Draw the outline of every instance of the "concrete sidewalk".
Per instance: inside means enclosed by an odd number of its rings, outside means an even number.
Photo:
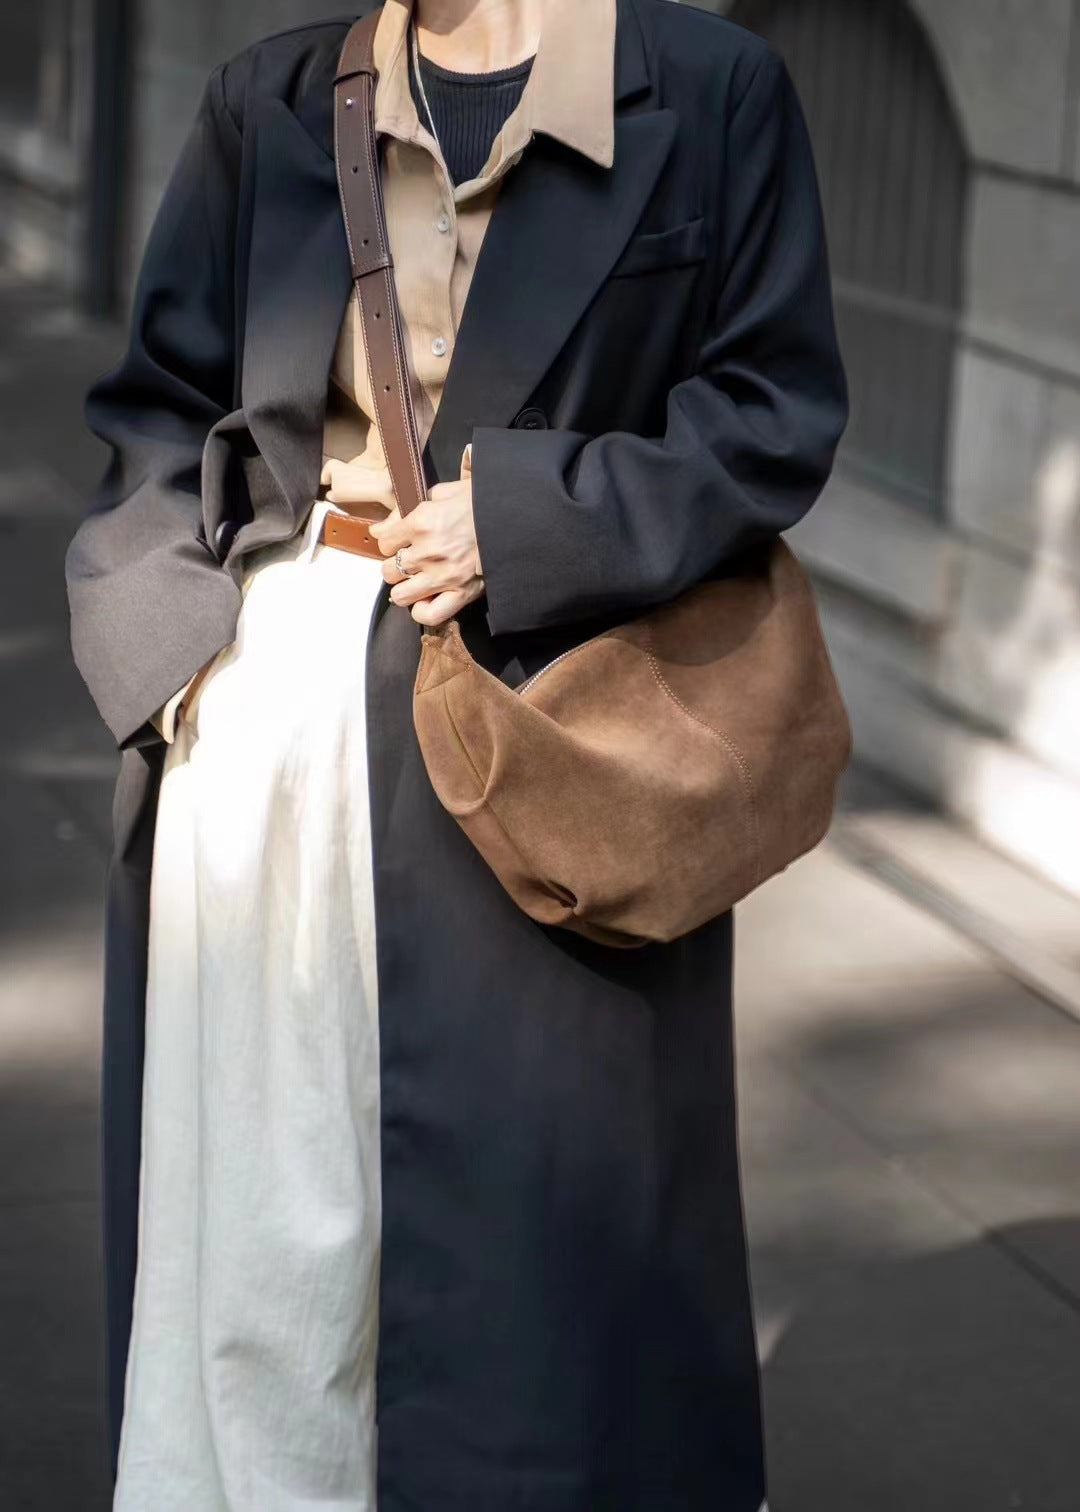
[[[982,937],[954,912],[944,921],[857,859],[849,825],[869,825],[899,853],[927,860],[926,817],[855,772],[835,838],[738,909],[737,965],[742,1133],[755,1295],[765,1372],[772,1512],[1075,1512],[1080,1505],[1080,1157],[1080,1025]],[[103,1460],[97,1098],[102,888],[115,753],[68,658],[62,554],[103,455],[81,425],[84,386],[114,359],[119,334],[73,323],[47,296],[0,284],[0,696],[6,717],[0,730],[0,953],[0,1507],[95,1512],[110,1504]],[[961,892],[976,915],[992,920],[1035,883],[996,871],[995,903],[972,896],[972,879],[1001,864],[946,830],[929,849],[939,893]],[[1058,895],[1053,914],[1056,941],[1080,943],[1080,909]],[[1040,938],[1031,949],[1053,967],[1056,944]]]
[[[987,1512],[991,1509],[1073,1512],[1080,1504],[1080,1450],[1075,1429],[1080,1391],[1080,1025],[1021,986],[979,947],[850,863],[833,841],[764,888],[738,910],[737,987],[743,1150],[755,1296],[764,1360],[773,1512]]]

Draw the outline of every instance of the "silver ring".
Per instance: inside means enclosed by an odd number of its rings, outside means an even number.
[[[401,549],[398,549],[395,554],[395,564],[399,572],[406,576],[414,575],[420,569],[414,568],[410,569],[404,566],[402,559]]]

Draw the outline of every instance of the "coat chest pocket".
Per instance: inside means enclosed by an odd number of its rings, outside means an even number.
[[[608,277],[617,278],[684,266],[704,260],[706,249],[705,225],[703,216],[693,220],[655,232],[643,233],[631,239]]]

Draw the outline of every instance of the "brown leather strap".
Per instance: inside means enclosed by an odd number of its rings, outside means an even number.
[[[323,543],[356,554],[383,561],[383,554],[377,542],[370,533],[371,521],[360,516],[339,514],[335,512],[328,512],[324,518],[318,540]]]
[[[402,517],[428,495],[410,390],[402,324],[393,277],[393,264],[385,224],[374,117],[375,69],[372,46],[381,8],[353,23],[342,46],[335,83],[335,154],[338,182],[376,418],[385,459]]]

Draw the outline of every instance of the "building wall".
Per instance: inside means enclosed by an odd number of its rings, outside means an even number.
[[[943,519],[937,520],[839,474],[790,540],[816,575],[829,640],[853,715],[858,752],[869,761],[957,813],[988,839],[1080,894],[1080,276],[1080,4],[1073,0],[917,0],[915,6],[945,81],[971,158],[962,311],[954,377],[949,462]],[[706,8],[730,11],[733,5],[719,0]]]
[[[78,282],[83,233],[82,164],[88,143],[89,83],[85,62],[89,54],[90,0],[39,0],[34,6],[11,3],[0,7],[0,263],[29,277],[55,279],[72,287]]]
[[[131,261],[137,260],[164,183],[197,106],[206,77],[216,65],[252,41],[285,28],[350,13],[348,6],[329,0],[163,0],[141,0],[135,83],[135,130],[132,169],[132,212]]]

